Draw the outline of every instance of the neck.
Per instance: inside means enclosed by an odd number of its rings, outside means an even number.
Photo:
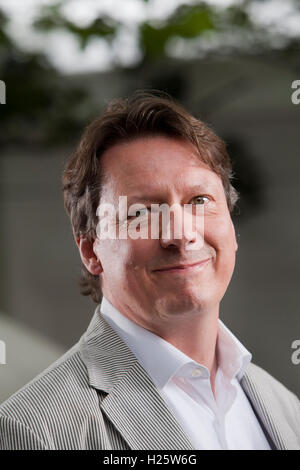
[[[157,328],[153,328],[151,331],[160,336],[192,359],[196,362],[203,365],[208,368],[211,374],[215,373],[217,366],[217,348],[218,322],[218,307],[217,309],[190,317],[173,320],[171,325],[163,325],[159,324]]]
[[[217,343],[218,329],[218,308],[217,310],[191,319],[182,319],[182,321],[172,323],[171,327],[164,328],[160,325],[155,329],[151,330],[173,345],[196,362],[207,367],[210,373],[210,380],[213,394],[215,398],[215,379],[218,367]]]
[[[218,367],[217,358],[217,340],[218,330],[219,304],[210,307],[205,310],[196,308],[185,313],[163,316],[153,315],[153,312],[146,315],[144,311],[141,315],[141,310],[137,304],[133,310],[130,306],[119,305],[118,301],[115,302],[106,297],[125,316],[144,328],[159,336],[177,348],[196,362],[207,367],[210,372],[212,387],[213,389],[215,375]]]

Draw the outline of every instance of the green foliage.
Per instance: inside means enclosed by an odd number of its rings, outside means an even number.
[[[253,26],[249,18],[249,16],[245,10],[242,6],[235,5],[227,8],[224,13],[224,18],[228,25],[237,26],[243,28],[250,28]]]
[[[82,49],[85,48],[91,38],[96,37],[102,37],[109,41],[111,41],[115,36],[117,31],[118,25],[112,18],[104,16],[104,17],[96,17],[92,23],[85,27],[81,27],[63,17],[61,10],[61,3],[55,5],[44,7],[41,11],[38,18],[33,22],[33,27],[40,31],[48,32],[57,29],[62,29],[71,33],[77,38]]]
[[[55,144],[75,137],[81,130],[83,125],[93,113],[93,102],[81,85],[76,86],[64,85],[64,79],[49,62],[43,54],[26,52],[16,45],[9,34],[9,19],[0,9],[0,79],[7,83],[7,105],[0,107],[1,130],[0,137],[0,144],[5,145],[14,143],[24,145],[42,144]],[[216,8],[203,1],[192,5],[181,5],[166,20],[153,22],[147,21],[139,25],[138,37],[141,59],[133,73],[146,63],[154,59],[163,59],[166,54],[168,41],[176,36],[186,40],[200,38],[211,33],[237,32],[242,35],[250,33],[255,35],[258,30],[260,39],[267,37],[267,31],[252,22],[247,12],[247,7],[252,0],[245,0],[238,4],[225,8]],[[110,44],[114,42],[123,24],[106,15],[96,17],[87,26],[80,26],[66,17],[63,12],[63,1],[58,1],[50,6],[42,6],[32,26],[41,33],[54,31],[58,29],[67,31],[77,38],[81,48],[85,48],[91,39],[97,37],[102,38]],[[184,95],[184,84],[181,77],[174,77],[174,72],[169,76],[160,70],[158,82],[153,83],[155,88],[161,88],[165,84],[165,88]],[[299,38],[287,38],[283,53],[295,56],[295,50],[299,51],[300,45]],[[263,50],[272,52],[272,42],[266,42]],[[299,8],[299,2],[295,0],[295,13]],[[147,4],[149,0],[140,0]],[[226,45],[228,53],[232,52]]]
[[[1,68],[1,77],[7,84],[7,104],[0,107],[1,130],[0,137],[1,148],[6,145],[54,145],[72,138],[82,127],[82,117],[80,113],[80,105],[87,98],[81,88],[74,87],[70,89],[65,86],[62,78],[43,56],[36,54],[20,54],[16,49],[13,54],[8,55]]]
[[[68,139],[72,139],[77,132],[81,131],[83,122],[86,117],[81,115],[80,108],[87,98],[85,93],[81,88],[75,87],[69,89],[64,83],[63,79],[49,62],[43,54],[25,52],[19,49],[7,35],[5,31],[8,21],[4,13],[0,11],[0,79],[5,81],[7,85],[7,105],[0,105],[0,120],[1,124],[0,141],[1,148],[10,145],[55,145],[59,142],[64,142]]]
[[[215,15],[212,8],[204,4],[190,6],[184,5],[179,7],[175,12],[164,24],[155,26],[148,23],[142,24],[140,31],[140,44],[146,58],[154,58],[164,54],[166,43],[171,37],[178,36],[185,38],[194,38],[201,35],[207,31],[216,29],[215,22]]]
[[[267,27],[257,25],[252,23],[248,13],[248,6],[252,4],[252,0],[244,0],[237,4],[226,7],[219,7],[213,6],[205,1],[200,1],[192,5],[179,5],[175,12],[163,21],[146,21],[138,26],[138,43],[141,53],[141,63],[151,59],[163,58],[166,54],[166,46],[169,40],[176,36],[187,40],[200,38],[210,32],[235,34],[251,33],[253,41],[249,41],[249,53],[254,44],[272,50],[272,38],[274,41],[274,35],[268,40],[269,31]],[[91,39],[99,36],[111,44],[117,37],[119,30],[125,25],[106,15],[96,17],[91,23],[84,27],[79,26],[65,17],[62,10],[63,2],[59,1],[53,5],[41,8],[38,17],[32,26],[41,31],[53,31],[57,29],[62,29],[71,33],[77,38],[82,48],[86,47]],[[286,49],[296,40],[286,36]],[[299,8],[299,1],[295,0],[295,13]],[[235,47],[238,49],[239,38]],[[148,4],[148,0],[140,0]],[[229,53],[231,49],[226,46]]]
[[[8,47],[12,44],[11,43],[9,36],[6,34],[5,29],[7,25],[8,21],[8,19],[2,11],[0,9],[0,52],[4,47]]]

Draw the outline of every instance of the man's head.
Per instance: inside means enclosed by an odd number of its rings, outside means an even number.
[[[79,248],[83,266],[83,294],[91,294],[96,303],[101,300],[101,292],[120,310],[139,312],[142,324],[150,311],[161,317],[191,312],[200,309],[204,310],[218,305],[226,290],[233,271],[237,246],[234,229],[230,215],[238,196],[231,184],[231,165],[224,143],[202,122],[196,119],[168,98],[146,93],[138,93],[128,100],[119,100],[112,102],[101,116],[90,124],[83,136],[77,150],[66,166],[63,177],[65,207],[70,216],[76,241]],[[175,218],[172,223],[169,239],[164,239],[160,230],[159,238],[135,239],[129,238],[100,240],[95,232],[98,222],[96,212],[99,204],[109,203],[118,208],[118,196],[127,196],[128,206],[137,202],[151,208],[152,203],[177,205],[177,211],[184,213],[184,204],[201,205],[204,219],[204,231],[198,234],[202,241],[201,245],[193,232],[183,228],[181,239],[175,238]],[[161,270],[171,266],[192,264],[208,260],[200,266],[181,270]]]

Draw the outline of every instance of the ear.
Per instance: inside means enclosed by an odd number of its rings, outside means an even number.
[[[90,241],[87,237],[82,237],[78,238],[73,232],[76,243],[78,247],[81,259],[83,263],[89,272],[94,275],[99,275],[103,270],[100,260],[97,257],[93,249],[94,241]]]

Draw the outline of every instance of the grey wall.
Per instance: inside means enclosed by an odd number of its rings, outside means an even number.
[[[12,394],[19,389],[63,354],[64,349],[56,344],[44,335],[33,331],[33,330],[21,321],[0,312],[0,323],[1,341],[4,341],[5,361],[1,356],[0,365],[0,404]]]

